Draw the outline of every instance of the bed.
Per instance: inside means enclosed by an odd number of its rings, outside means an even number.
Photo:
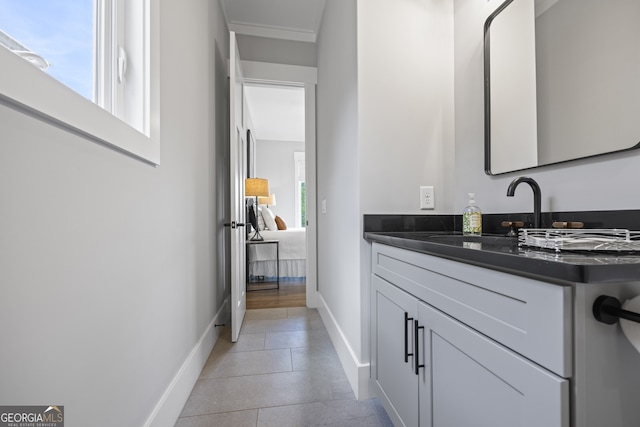
[[[279,276],[280,280],[285,280],[304,279],[306,275],[306,228],[288,228],[285,230],[261,230],[260,233],[265,241],[272,240],[277,240],[279,243]],[[263,276],[267,279],[275,279],[277,270],[276,266],[274,245],[247,245],[247,252],[248,272],[250,277]]]

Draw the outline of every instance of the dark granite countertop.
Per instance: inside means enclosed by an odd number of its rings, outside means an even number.
[[[365,229],[364,238],[368,240],[458,261],[529,277],[556,282],[609,283],[636,281],[640,280],[640,255],[578,252],[566,252],[556,253],[552,251],[519,247],[517,239],[500,235],[466,236],[452,232],[424,231],[369,231]]]

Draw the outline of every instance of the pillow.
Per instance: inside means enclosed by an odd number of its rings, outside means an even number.
[[[258,230],[261,231],[266,229],[265,221],[263,216],[262,209],[263,208],[258,208],[257,220],[258,222]]]
[[[282,218],[278,216],[275,216],[275,221],[278,228],[278,230],[286,230],[287,228],[286,224]]]
[[[273,213],[271,212],[269,208],[263,206],[262,211],[262,212],[265,224],[268,230],[278,230],[278,228],[275,221],[275,217]]]

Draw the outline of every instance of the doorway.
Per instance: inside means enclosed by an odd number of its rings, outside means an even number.
[[[245,126],[250,130],[248,162],[249,176],[268,179],[270,196],[259,202],[260,215],[265,214],[275,217],[278,230],[274,232],[271,227],[259,233],[267,235],[266,239],[279,241],[280,257],[278,261],[268,260],[278,264],[280,286],[275,290],[272,285],[262,287],[256,283],[248,283],[247,304],[247,308],[264,308],[314,306],[315,298],[315,239],[313,239],[313,249],[309,251],[308,226],[308,211],[315,208],[308,201],[309,188],[306,178],[306,147],[311,143],[315,153],[315,111],[311,115],[307,110],[308,88],[301,84],[264,82],[245,82],[246,120]],[[249,271],[259,270],[261,260],[249,260]],[[313,122],[311,126],[307,122],[309,117]],[[313,275],[309,283],[309,271]],[[308,141],[308,135],[312,136],[312,141]],[[307,291],[311,285],[311,296]]]

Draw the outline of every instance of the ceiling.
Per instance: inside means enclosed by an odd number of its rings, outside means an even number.
[[[248,35],[315,43],[327,0],[220,0],[229,30]],[[299,88],[259,85],[248,85],[245,91],[249,110],[253,123],[253,130],[257,140],[304,141],[304,90]]]
[[[304,88],[299,87],[254,85],[245,85],[245,94],[249,111],[253,124],[253,130],[256,140],[263,141],[295,141],[299,142],[305,140],[304,99]]]

